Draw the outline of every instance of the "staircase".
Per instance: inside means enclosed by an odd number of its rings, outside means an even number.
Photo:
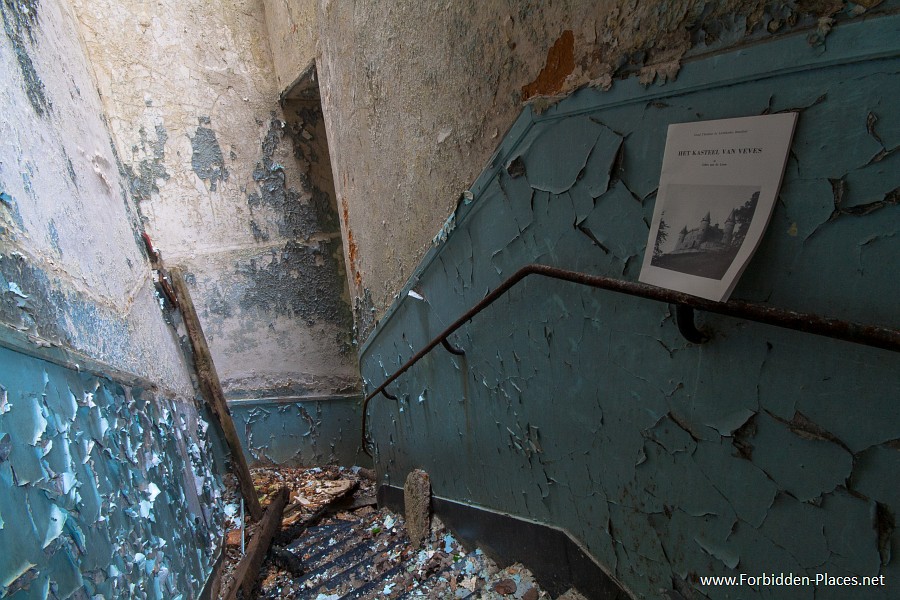
[[[357,511],[340,513],[309,529],[285,548],[301,559],[304,571],[297,577],[270,564],[263,568],[257,597],[276,599],[343,600],[428,598],[433,599],[486,599],[527,600],[550,599],[550,595],[540,589],[529,571],[519,564],[501,570],[479,550],[469,552],[434,518],[430,536],[420,549],[411,546],[401,517],[383,509],[379,511],[367,507]],[[559,598],[567,600],[584,599],[577,592],[571,590]]]

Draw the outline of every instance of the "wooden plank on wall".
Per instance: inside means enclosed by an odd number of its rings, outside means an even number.
[[[249,513],[254,520],[260,520],[263,514],[243,450],[228,407],[215,366],[181,270],[177,268],[170,268],[168,272],[173,284],[175,294],[183,317],[194,356],[195,365],[201,392],[221,427],[232,456],[233,468]]]

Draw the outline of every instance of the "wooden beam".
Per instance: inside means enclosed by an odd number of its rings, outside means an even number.
[[[288,488],[283,487],[267,508],[264,517],[258,526],[245,555],[239,563],[234,573],[234,579],[228,593],[224,595],[225,600],[237,600],[239,592],[243,591],[243,599],[251,598],[260,570],[276,532],[280,527],[283,511],[289,496]]]
[[[168,273],[172,281],[176,298],[183,317],[192,349],[195,366],[201,393],[221,427],[232,456],[233,469],[238,480],[241,492],[251,517],[258,522],[263,513],[252,479],[217,373],[198,317],[180,268],[169,268]]]

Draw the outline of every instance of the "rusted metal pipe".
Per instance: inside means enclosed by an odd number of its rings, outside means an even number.
[[[796,312],[738,300],[719,302],[703,299],[686,294],[645,284],[561,269],[539,264],[528,264],[517,271],[440,333],[365,398],[362,409],[362,448],[371,457],[367,443],[367,410],[369,402],[439,344],[477,314],[489,306],[527,276],[537,275],[624,294],[767,324],[893,351],[900,352],[900,330],[871,325],[861,324],[813,314]]]

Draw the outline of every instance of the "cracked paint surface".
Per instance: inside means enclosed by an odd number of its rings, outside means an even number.
[[[166,384],[168,390],[181,395],[194,394],[179,349],[161,318],[145,255],[135,232],[139,219],[130,198],[131,178],[118,169],[118,160],[78,37],[77,24],[67,5],[56,0],[37,2],[8,2],[1,5],[6,17],[17,21],[24,45],[19,47],[0,35],[0,71],[10,74],[10,81],[0,89],[0,139],[5,140],[0,146],[0,320],[7,327],[91,357],[124,372]],[[40,79],[51,110],[41,115],[32,108],[27,82],[16,69],[18,51],[27,51]],[[144,142],[149,149],[161,141],[144,132]]]
[[[776,573],[884,576],[891,586],[880,588],[740,588],[741,598],[892,598],[900,577],[896,520],[900,510],[894,484],[900,436],[900,363],[894,353],[712,315],[700,317],[715,338],[698,347],[679,337],[670,306],[538,278],[528,278],[449,339],[467,355],[459,357],[437,348],[388,388],[399,400],[377,399],[369,410],[381,481],[399,486],[414,467],[429,471],[435,495],[535,519],[567,529],[635,597],[733,598],[734,589],[701,586],[699,576]],[[796,110],[801,113],[780,197],[762,244],[734,292],[735,298],[898,328],[897,303],[900,169],[890,168],[900,136],[900,122],[891,109],[900,65],[896,15],[833,28],[823,48],[800,35],[686,64],[676,83],[645,89],[635,78],[606,93],[585,89],[540,115],[527,111],[510,132],[449,223],[360,353],[365,387],[371,391],[447,325],[525,263],[535,262],[636,281],[647,238],[668,123]]]
[[[75,19],[67,2],[44,0],[0,3],[5,24],[16,23],[18,39],[0,35],[0,71],[11,74],[0,91],[0,268],[0,598],[196,597],[210,572],[222,530],[220,465],[212,465],[215,436],[206,437],[208,418],[198,414],[193,386],[179,346],[162,316],[147,260],[138,238],[139,220],[132,199],[151,194],[167,181],[160,159],[168,136],[164,128],[143,129],[132,155],[141,157],[132,170],[122,169],[82,47]],[[34,88],[21,64],[23,51],[41,82],[43,113],[34,104]]]
[[[0,548],[0,597],[23,598],[115,597],[154,598],[195,597],[211,570],[222,532],[222,482],[211,461],[206,422],[199,417],[194,406],[72,370],[0,347]]]

